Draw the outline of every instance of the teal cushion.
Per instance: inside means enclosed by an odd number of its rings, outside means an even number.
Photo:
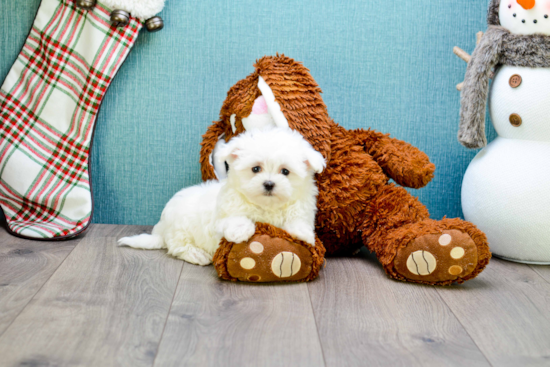
[[[192,1],[168,0],[162,15],[167,25],[162,32],[151,34],[143,30],[135,47],[108,91],[98,118],[92,155],[92,179],[95,202],[94,221],[100,223],[127,224],[155,224],[167,200],[182,187],[200,182],[199,152],[201,137],[211,122],[217,118],[228,89],[251,72],[254,61],[262,56],[279,52],[303,62],[320,85],[331,117],[347,128],[374,128],[411,143],[426,152],[437,166],[436,177],[426,189],[412,191],[427,205],[434,218],[461,216],[460,190],[463,173],[475,152],[464,149],[456,140],[459,109],[459,95],[454,86],[463,80],[466,64],[452,54],[453,46],[458,45],[470,52],[475,46],[475,33],[486,28],[485,16],[488,1],[462,1],[450,0],[428,1],[356,1],[250,0],[228,1],[210,0]],[[24,41],[39,5],[39,0],[0,0],[0,80],[6,76]]]

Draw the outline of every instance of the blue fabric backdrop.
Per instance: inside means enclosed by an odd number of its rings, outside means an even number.
[[[324,99],[331,117],[347,128],[371,127],[407,141],[425,151],[437,167],[436,176],[428,187],[414,192],[428,207],[434,218],[461,216],[460,191],[463,173],[475,153],[462,148],[456,140],[460,96],[454,86],[463,80],[466,64],[452,54],[453,46],[458,45],[470,52],[475,44],[475,33],[486,28],[485,16],[488,0],[476,1],[439,0],[425,1],[401,0],[376,1],[234,0],[168,0],[162,15],[167,27],[155,35],[143,31],[135,47],[108,92],[98,119],[92,156],[92,179],[95,202],[94,222],[120,224],[155,224],[167,200],[182,187],[200,182],[198,158],[201,136],[217,116],[228,89],[251,72],[254,61],[264,55],[279,52],[304,62],[325,93]],[[5,78],[27,35],[40,0],[0,0],[0,81]]]

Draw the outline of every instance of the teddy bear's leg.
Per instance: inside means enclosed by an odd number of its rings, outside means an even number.
[[[324,262],[325,249],[320,240],[316,238],[316,245],[314,246],[302,241],[295,239],[282,230],[267,224],[259,223],[256,227],[256,232],[249,241],[241,243],[232,243],[222,238],[220,246],[214,256],[213,262],[220,278],[227,280],[251,282],[296,282],[313,280],[318,276],[321,266]]]
[[[362,230],[363,241],[368,248],[376,253],[387,274],[396,279],[419,283],[441,285],[449,285],[455,282],[462,283],[477,276],[487,265],[491,256],[485,234],[470,223],[457,218],[437,221],[429,218],[428,212],[424,205],[402,188],[392,185],[388,185],[382,188],[366,209],[366,218]]]

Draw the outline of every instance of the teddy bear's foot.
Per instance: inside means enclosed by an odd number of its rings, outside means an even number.
[[[229,275],[241,281],[260,282],[297,281],[304,279],[312,272],[312,255],[306,248],[291,242],[278,238],[273,238],[267,235],[253,236],[249,242],[236,244],[232,247],[227,259],[227,268]]]
[[[468,234],[458,230],[446,230],[441,233],[425,235],[417,238],[407,246],[398,250],[394,262],[395,270],[407,279],[433,283],[456,281],[469,275],[476,269],[478,262],[478,257],[477,246],[473,240]]]
[[[472,224],[457,218],[452,219],[446,218],[440,221],[429,219],[409,224],[391,231],[387,236],[379,238],[379,243],[385,245],[379,247],[378,257],[390,277],[400,280],[418,283],[436,285],[450,285],[454,283],[461,283],[474,278],[481,273],[489,262],[491,255],[485,234]]]
[[[220,277],[227,280],[251,282],[295,282],[308,281],[316,278],[324,259],[324,249],[318,239],[315,247],[296,239],[277,237],[257,231],[249,241],[235,244],[223,240],[214,258],[214,264]]]

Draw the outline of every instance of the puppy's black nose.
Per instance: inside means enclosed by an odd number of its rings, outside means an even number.
[[[264,186],[267,191],[272,191],[275,186],[275,183],[271,181],[267,181],[263,183]]]

